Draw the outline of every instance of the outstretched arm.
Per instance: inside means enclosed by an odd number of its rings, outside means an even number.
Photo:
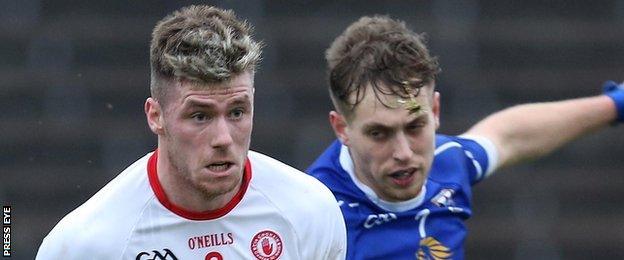
[[[498,168],[512,165],[527,160],[540,157],[546,155],[565,144],[575,139],[605,127],[617,120],[622,120],[623,115],[622,108],[624,104],[624,86],[615,86],[604,95],[553,102],[525,104],[511,107],[493,114],[480,121],[464,134],[469,135],[476,135],[485,137],[491,140],[498,150]]]

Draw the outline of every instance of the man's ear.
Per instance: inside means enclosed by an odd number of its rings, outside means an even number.
[[[435,90],[433,99],[432,110],[433,114],[435,123],[435,129],[437,130],[440,126],[440,93],[436,91]]]
[[[144,107],[145,112],[148,124],[152,132],[158,135],[164,134],[164,127],[162,109],[159,103],[154,99],[150,97],[146,101]]]
[[[329,120],[334,132],[336,136],[341,142],[343,144],[347,146],[349,145],[349,140],[347,132],[347,128],[348,126],[345,117],[337,112],[338,111],[331,111],[329,114]]]

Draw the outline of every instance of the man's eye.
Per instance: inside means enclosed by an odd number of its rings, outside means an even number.
[[[209,119],[207,115],[203,113],[195,113],[190,117],[196,121],[201,122],[207,121]]]
[[[425,123],[413,123],[415,124],[411,124],[407,126],[407,130],[411,131],[415,131],[420,129],[424,127],[425,125]]]
[[[238,119],[242,117],[243,117],[244,113],[244,110],[242,109],[235,109],[230,112],[230,118],[234,119]]]
[[[368,135],[373,138],[376,139],[383,139],[385,137],[385,133],[382,131],[377,130],[373,130],[369,132],[368,131]]]

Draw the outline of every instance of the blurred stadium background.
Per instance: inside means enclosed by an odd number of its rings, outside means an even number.
[[[484,0],[448,1],[284,1],[250,0],[246,1],[204,1],[200,2],[233,9],[256,26],[256,37],[266,43],[263,63],[256,77],[256,115],[251,147],[304,170],[334,137],[326,120],[331,107],[326,90],[324,50],[345,27],[362,15],[387,14],[405,21],[417,32],[427,32],[431,51],[440,58],[443,70],[437,86],[443,97],[441,133],[458,134],[489,113],[507,106],[530,101],[543,101],[597,94],[603,81],[609,79],[624,80],[624,0],[568,1],[506,1]],[[155,148],[156,138],[147,128],[143,112],[143,102],[149,94],[149,43],[151,30],[157,21],[173,10],[198,1],[135,0],[131,1],[23,0],[0,0],[0,203],[13,206],[12,246],[15,259],[33,259],[42,239],[60,218],[82,203],[133,161]],[[474,188],[474,217],[468,221],[467,258],[475,259],[624,259],[624,251],[624,127],[619,126],[580,140],[544,159],[518,167],[503,170]]]

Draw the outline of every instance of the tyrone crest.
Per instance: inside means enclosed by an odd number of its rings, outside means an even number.
[[[261,260],[274,260],[278,259],[282,252],[282,241],[280,237],[276,232],[269,230],[265,230],[256,234],[253,238],[251,242],[251,250],[256,259]]]

